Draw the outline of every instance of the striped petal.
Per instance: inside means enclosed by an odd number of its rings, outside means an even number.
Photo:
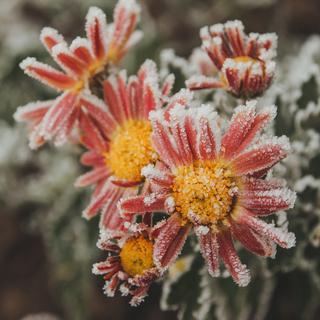
[[[158,268],[164,270],[168,268],[170,264],[174,261],[181,251],[191,227],[189,225],[183,226],[181,224],[181,220],[177,214],[174,214],[163,224],[155,241],[154,250],[154,260]]]
[[[269,239],[269,238],[257,233],[251,229],[245,226],[239,224],[230,219],[231,225],[231,230],[232,234],[236,239],[240,241],[245,248],[255,254],[265,257],[274,257],[276,252],[276,248],[274,242]]]
[[[110,173],[105,166],[101,167],[97,167],[90,171],[80,176],[74,183],[75,187],[85,187],[89,185],[94,184],[101,180],[103,180],[109,177],[110,175]]]
[[[223,153],[224,157],[229,158],[236,156],[246,148],[253,140],[261,130],[265,127],[267,123],[274,119],[276,112],[275,107],[271,107],[264,110],[256,115],[255,112],[255,108],[256,102],[248,102],[245,106],[241,106],[237,107],[235,111],[227,131],[222,138],[221,149]]]
[[[54,88],[57,90],[63,90],[70,89],[76,85],[76,80],[62,72],[55,69],[43,63],[39,62],[34,58],[27,58],[20,63],[21,70],[22,68],[25,73],[34,78],[45,84]]]
[[[220,273],[219,268],[219,245],[217,240],[217,236],[209,231],[205,234],[202,233],[198,234],[198,235],[200,247],[200,252],[201,250],[202,255],[205,260],[208,267],[209,274],[214,277],[218,277]]]
[[[223,231],[217,234],[217,239],[219,247],[219,254],[230,273],[234,281],[240,286],[247,286],[251,279],[249,271],[246,266],[247,265],[242,264],[238,256],[233,244],[230,232],[226,231]]]
[[[94,55],[97,59],[101,59],[106,56],[107,48],[106,40],[107,36],[107,30],[106,17],[103,11],[96,7],[90,7],[88,13],[86,17],[86,31],[87,37],[90,43],[92,51]]]
[[[295,246],[295,235],[292,233],[277,227],[271,224],[265,222],[260,219],[256,218],[247,210],[243,208],[237,215],[235,219],[236,222],[248,227],[255,232],[260,235],[268,238],[276,243],[280,246],[287,249]]]
[[[261,144],[254,147],[250,150],[242,154],[235,158],[232,162],[236,169],[238,174],[241,175],[252,174],[256,172],[273,166],[282,159],[286,157],[290,149],[290,145],[287,137],[283,136],[279,138],[274,137],[268,141],[268,140]]]

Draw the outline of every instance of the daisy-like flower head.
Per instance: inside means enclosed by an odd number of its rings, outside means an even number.
[[[189,109],[176,106],[170,112],[170,117],[166,120],[161,111],[151,113],[153,129],[153,143],[162,163],[156,167],[150,165],[144,168],[142,172],[150,182],[152,193],[121,200],[120,207],[123,217],[138,213],[166,211],[170,216],[160,228],[159,234],[155,242],[154,254],[156,265],[160,268],[166,269],[179,253],[191,228],[193,228],[198,237],[202,254],[207,263],[210,274],[216,277],[219,273],[219,257],[221,258],[236,283],[244,287],[250,280],[250,275],[245,265],[241,263],[233,244],[233,239],[239,240],[245,248],[256,254],[272,258],[275,254],[275,243],[284,248],[289,248],[295,245],[295,235],[268,223],[259,218],[292,207],[295,200],[295,193],[287,188],[282,180],[265,178],[266,173],[279,161],[287,156],[290,146],[287,137],[267,137],[261,134],[262,129],[273,119],[276,113],[275,107],[267,108],[257,112],[254,102],[248,102],[246,106],[237,107],[227,129],[222,131],[221,121],[210,107],[204,106]]]
[[[246,99],[261,95],[270,85],[274,75],[275,67],[274,59],[276,55],[277,37],[274,33],[263,34],[251,33],[247,36],[244,32],[244,25],[239,21],[229,21],[224,24],[216,24],[209,27],[207,26],[202,28],[200,33],[203,43],[202,48],[207,54],[218,71],[218,77],[213,74],[209,77],[207,71],[202,72],[202,74],[193,76],[187,81],[187,86],[192,90],[215,88],[222,88],[228,91],[235,96]]]
[[[130,303],[133,307],[141,303],[147,294],[151,284],[162,275],[161,271],[156,267],[153,256],[154,252],[154,237],[157,233],[157,229],[148,228],[145,224],[135,225],[135,231],[129,231],[118,236],[118,237],[111,239],[108,234],[104,236],[103,232],[97,246],[103,250],[107,251],[108,255],[107,260],[94,264],[93,269],[93,273],[99,275],[103,275],[104,280],[106,280],[104,290],[107,296],[113,297],[118,287],[123,295],[128,295],[132,296]]]
[[[122,230],[124,225],[122,220],[118,214],[116,204],[121,197],[136,194],[140,185],[144,180],[141,174],[141,169],[146,165],[155,163],[158,157],[151,143],[151,123],[148,118],[149,112],[161,108],[170,92],[175,78],[171,74],[165,78],[161,87],[158,73],[155,63],[149,59],[139,69],[137,76],[132,76],[127,79],[126,72],[122,71],[116,75],[112,75],[103,83],[104,95],[107,106],[97,98],[86,101],[86,105],[96,106],[97,110],[107,110],[96,113],[96,117],[105,121],[104,126],[100,129],[95,125],[95,121],[84,117],[80,117],[80,128],[83,133],[80,141],[89,149],[81,158],[82,164],[94,167],[91,171],[78,178],[75,185],[81,187],[92,185],[96,186],[90,203],[83,214],[88,219],[94,216],[102,209],[101,227],[111,230]],[[185,96],[179,95],[171,98],[178,99],[182,103],[187,103]]]
[[[114,12],[114,23],[107,27],[105,14],[99,9],[95,7],[90,8],[86,18],[86,32],[87,38],[76,38],[69,47],[63,38],[55,29],[46,27],[42,30],[40,39],[57,64],[61,67],[62,71],[40,62],[33,58],[27,58],[19,64],[25,73],[62,93],[54,100],[35,102],[19,107],[15,115],[16,120],[30,123],[30,146],[35,149],[46,141],[53,139],[57,145],[65,143],[80,117],[92,117],[100,124],[94,110],[86,105],[85,100],[90,99],[89,83],[91,79],[111,65],[117,64],[126,52],[141,36],[141,31],[134,31],[139,17],[140,8],[134,0],[119,0]]]

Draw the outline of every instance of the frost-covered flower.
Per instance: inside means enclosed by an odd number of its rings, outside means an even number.
[[[295,235],[264,221],[260,217],[269,215],[278,211],[290,208],[294,205],[295,193],[287,188],[282,180],[265,178],[267,172],[278,162],[287,156],[290,146],[287,137],[267,137],[260,132],[275,117],[276,111],[275,107],[266,108],[257,112],[255,102],[249,102],[244,106],[237,107],[227,129],[222,131],[221,120],[209,106],[188,109],[177,105],[170,110],[169,117],[165,118],[163,112],[157,110],[150,115],[153,128],[152,142],[162,162],[156,166],[150,165],[142,170],[143,175],[147,178],[151,186],[152,193],[124,199],[119,204],[123,216],[148,212],[167,212],[171,216],[162,225],[155,242],[154,253],[156,265],[165,270],[181,251],[186,238],[192,227],[198,237],[202,254],[207,263],[210,274],[216,277],[219,273],[219,258],[220,256],[236,283],[244,287],[250,280],[250,275],[245,265],[241,263],[233,244],[232,238],[239,240],[244,247],[256,254],[267,257],[275,256],[275,243],[284,248],[289,248],[295,245]]]
[[[14,116],[16,120],[30,123],[30,146],[35,149],[48,140],[54,139],[57,145],[63,144],[71,134],[80,117],[87,117],[94,120],[97,125],[104,125],[96,115],[96,110],[87,102],[92,97],[89,88],[90,80],[111,65],[118,63],[126,52],[141,36],[141,32],[134,30],[138,20],[140,8],[134,0],[119,0],[114,12],[114,23],[107,27],[105,14],[97,7],[91,7],[88,12],[85,26],[87,38],[76,38],[69,47],[63,37],[54,29],[46,27],[42,30],[40,39],[57,64],[61,67],[62,71],[40,62],[33,58],[27,58],[19,64],[25,73],[62,93],[56,98],[52,100],[33,102],[19,108]]]
[[[106,281],[104,289],[106,295],[113,297],[118,287],[123,295],[131,295],[132,297],[130,304],[136,306],[141,303],[147,294],[151,284],[162,275],[161,271],[156,267],[153,256],[154,250],[154,236],[158,233],[156,229],[149,228],[143,225],[137,225],[137,230],[124,233],[115,238],[111,239],[108,234],[104,236],[103,232],[98,243],[99,248],[108,252],[107,260],[94,264],[93,269],[93,274],[102,275]]]
[[[237,21],[230,21],[224,24],[216,24],[209,27],[203,27],[200,32],[203,43],[202,47],[207,53],[212,62],[220,72],[218,77],[214,74],[208,76],[210,70],[206,71],[202,71],[201,75],[192,76],[187,82],[187,86],[192,90],[215,88],[222,88],[230,92],[235,96],[247,99],[260,95],[268,88],[273,78],[275,69],[275,62],[272,60],[276,57],[277,38],[276,34],[272,33],[264,34],[251,33],[247,36],[244,32],[244,27],[242,23]]]
[[[148,118],[149,112],[161,108],[172,87],[174,80],[173,75],[168,75],[160,88],[158,71],[154,62],[148,59],[139,69],[137,76],[132,76],[127,80],[126,72],[122,71],[117,75],[110,76],[103,84],[105,101],[108,106],[108,111],[96,115],[97,117],[107,119],[101,131],[96,128],[93,121],[85,117],[80,122],[80,129],[84,133],[81,138],[82,143],[89,149],[81,158],[82,164],[94,167],[91,171],[79,177],[75,184],[78,188],[94,184],[96,187],[89,205],[83,214],[88,219],[96,215],[102,207],[101,227],[111,230],[118,230],[123,228],[123,222],[117,212],[116,204],[121,197],[137,193],[138,185],[142,183],[141,169],[145,166],[156,162],[157,155],[151,143],[151,124]],[[92,101],[92,105],[101,105],[101,109],[106,107],[102,101],[96,99]]]

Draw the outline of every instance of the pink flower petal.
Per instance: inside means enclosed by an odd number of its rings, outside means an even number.
[[[119,205],[122,211],[128,213],[141,213],[157,211],[163,211],[164,213],[165,209],[164,204],[167,197],[167,195],[161,194],[151,193],[151,194],[139,196],[134,197],[126,199],[122,199]]]
[[[258,215],[267,215],[273,213],[277,211],[284,210],[292,208],[295,202],[296,196],[295,192],[283,187],[284,188],[279,188],[267,190],[253,190],[244,192],[241,196],[240,205],[248,209],[252,212]]]
[[[243,208],[237,215],[235,218],[235,222],[239,223],[251,229],[260,235],[269,238],[280,246],[287,249],[295,246],[295,236],[294,234],[283,229],[279,227],[275,227],[274,225],[266,223],[260,219],[256,218],[247,210]]]
[[[58,131],[66,122],[76,106],[77,101],[78,97],[77,93],[71,92],[72,91],[67,91],[58,97],[52,107],[48,111],[44,117],[41,123],[41,134],[47,141],[53,138]]]
[[[82,154],[80,161],[83,165],[90,166],[103,165],[104,163],[104,159],[100,156],[102,155],[98,153],[93,150],[91,150]]]
[[[154,259],[156,266],[160,269],[164,270],[168,268],[170,264],[174,261],[181,251],[191,227],[190,225],[181,226],[182,221],[177,214],[173,214],[175,215],[170,216],[166,222],[161,228],[159,233],[155,241],[154,250]]]
[[[164,126],[162,122],[155,117],[151,117],[151,119],[153,126],[152,141],[155,149],[158,153],[164,162],[170,167],[174,167],[178,166],[181,162],[181,158],[178,153],[176,145],[169,133],[168,129]],[[151,115],[156,115],[153,111]]]
[[[98,214],[99,211],[106,203],[114,193],[115,192],[114,188],[116,188],[108,181],[106,181],[103,186],[99,191],[100,191],[97,195],[92,198],[91,201],[87,207],[83,212],[83,217],[87,219],[90,219]]]
[[[80,102],[81,102],[81,104],[90,115],[90,117],[94,119],[104,133],[109,137],[118,125],[117,121],[113,117],[108,110],[107,106],[105,105],[103,101],[92,95],[86,94],[82,94]]]
[[[89,115],[88,115],[83,112],[82,112],[80,117],[79,126],[82,132],[81,135],[81,142],[88,147],[95,150],[101,154],[106,151],[108,150],[108,146],[109,144],[105,137],[103,136],[101,132],[97,126],[92,120]]]
[[[186,86],[191,90],[214,89],[221,88],[225,87],[225,84],[219,80],[214,78],[201,75],[195,75],[191,77],[186,81]]]
[[[165,97],[169,96],[173,88],[175,80],[175,78],[174,74],[170,74],[164,79],[163,84],[161,90],[162,96],[166,96]]]
[[[105,203],[102,209],[100,223],[100,227],[111,235],[116,234],[120,232],[126,231],[126,227],[124,222],[127,221],[131,222],[132,220],[131,218],[127,219],[124,219],[120,216],[117,204],[122,197],[129,197],[134,195],[138,192],[136,188],[130,188],[132,189],[127,188],[113,187],[113,192],[109,199]]]
[[[37,123],[41,120],[48,110],[53,104],[55,100],[48,100],[44,101],[40,101],[28,103],[27,105],[19,107],[18,108],[14,115],[14,119],[17,121],[21,122],[26,121],[24,122],[34,121]]]
[[[205,234],[198,234],[199,242],[200,246],[200,250],[204,259],[205,259],[208,269],[210,275],[214,277],[215,277],[219,276],[220,272],[219,271],[219,247],[216,235],[211,233],[211,231],[209,231]]]
[[[139,16],[140,10],[140,6],[137,5],[136,1],[132,0],[120,0],[117,5],[114,11],[114,29],[112,37],[110,44],[109,49],[110,60],[114,62],[118,61],[122,58],[125,47],[136,26]]]
[[[239,224],[231,219],[231,231],[233,236],[242,243],[243,246],[248,250],[258,255],[266,257],[274,257],[276,251],[275,243],[268,238],[262,235],[255,232],[251,229],[245,226]]]
[[[290,145],[287,137],[283,136],[279,138],[274,137],[274,138],[260,145],[255,146],[251,150],[241,154],[232,161],[235,167],[238,174],[241,175],[252,174],[256,172],[270,167],[274,165],[282,159],[286,157],[290,149]]]
[[[49,27],[44,27],[41,32],[40,37],[40,39],[43,44],[49,52],[50,53],[51,53],[51,49],[56,45],[61,43],[65,43],[64,39],[62,35],[58,33],[58,31],[53,28]]]
[[[88,66],[94,62],[94,58],[92,54],[93,54],[91,50],[90,43],[87,39],[78,37],[77,38],[73,40],[70,46],[70,51],[87,66]]]
[[[97,183],[99,180],[103,180],[109,177],[110,175],[110,173],[105,166],[100,167],[100,166],[78,177],[74,184],[76,188],[77,187],[85,187],[89,185]]]
[[[95,57],[98,59],[102,59],[106,55],[107,49],[106,41],[107,37],[107,31],[106,18],[104,12],[100,9],[96,7],[90,7],[88,13],[86,17],[86,31],[87,37],[91,45],[91,47]]]
[[[247,286],[251,279],[249,271],[246,266],[247,265],[242,264],[238,256],[233,244],[230,232],[224,231],[217,234],[217,238],[219,246],[219,253],[225,265],[229,271],[233,279],[240,287]]]
[[[33,58],[27,58],[20,63],[20,67],[24,70],[25,73],[41,82],[58,90],[63,90],[70,89],[76,84],[76,80],[62,72],[55,69],[43,63],[39,62]]]
[[[71,52],[65,44],[56,44],[52,49],[52,55],[55,60],[60,66],[63,70],[64,70],[70,75],[74,77],[79,78],[84,75],[85,72],[87,72],[87,66]]]

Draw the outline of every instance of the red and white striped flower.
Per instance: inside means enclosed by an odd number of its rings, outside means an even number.
[[[216,24],[209,27],[207,26],[202,28],[200,33],[203,43],[202,48],[208,55],[212,62],[219,71],[219,77],[214,74],[207,76],[210,70],[202,72],[202,75],[196,75],[187,80],[187,86],[191,89],[196,90],[201,89],[222,88],[233,94],[234,96],[246,99],[261,95],[269,86],[274,76],[275,64],[273,60],[276,56],[277,38],[276,34],[272,33],[263,34],[251,33],[247,36],[244,32],[244,27],[242,23],[237,21],[229,21],[224,24]]]
[[[117,75],[111,75],[103,84],[104,95],[108,110],[104,112],[99,112],[95,116],[100,119],[104,119],[105,123],[101,130],[97,128],[94,121],[86,117],[80,118],[80,128],[83,133],[81,141],[89,150],[82,155],[81,163],[94,168],[78,178],[75,184],[78,188],[90,185],[96,185],[90,204],[82,214],[88,219],[96,215],[102,209],[101,227],[111,230],[120,230],[124,229],[123,221],[118,214],[116,204],[121,197],[131,194],[137,194],[140,185],[144,180],[141,174],[141,169],[146,165],[155,163],[158,157],[151,143],[151,124],[148,118],[150,112],[162,107],[173,86],[174,79],[172,75],[167,76],[160,89],[160,80],[155,63],[148,59],[140,68],[136,76],[132,76],[127,79],[126,72],[122,71]],[[97,106],[101,105],[100,109],[107,108],[102,101],[96,100],[87,101],[88,105]],[[180,94],[171,99],[178,99],[182,103],[187,99]]]
[[[275,117],[276,112],[275,107],[265,108],[258,112],[253,101],[246,105],[237,107],[230,122],[224,131],[221,127],[222,121],[210,107],[204,106],[197,108],[184,108],[178,105],[172,108],[167,119],[161,111],[154,112],[150,115],[153,127],[152,142],[162,162],[156,166],[150,165],[144,168],[142,172],[151,186],[152,193],[122,200],[119,204],[123,217],[148,212],[166,212],[171,215],[162,225],[155,241],[154,254],[156,265],[165,270],[174,260],[180,252],[192,227],[198,237],[202,254],[208,266],[209,273],[214,276],[219,275],[219,257],[221,258],[236,283],[244,287],[250,280],[250,275],[246,266],[241,263],[233,244],[233,239],[239,240],[246,249],[258,255],[272,258],[275,254],[275,243],[284,248],[289,248],[295,245],[295,235],[266,222],[259,218],[293,207],[295,199],[295,193],[287,188],[282,180],[265,178],[267,172],[278,162],[287,156],[290,146],[287,137],[267,137],[261,134],[262,129]]]
[[[63,38],[55,29],[46,27],[42,30],[40,39],[57,64],[61,67],[62,71],[40,62],[33,58],[26,58],[20,65],[25,73],[62,93],[56,99],[31,103],[19,108],[14,116],[16,120],[30,123],[30,146],[35,149],[48,140],[54,140],[57,145],[63,144],[71,134],[73,129],[77,124],[80,117],[87,117],[99,124],[100,120],[96,115],[95,110],[88,106],[86,101],[92,97],[89,88],[89,83],[91,79],[111,65],[117,64],[126,52],[141,36],[141,31],[134,31],[139,17],[140,8],[134,0],[119,0],[114,12],[114,23],[107,27],[105,14],[99,9],[95,7],[90,8],[86,18],[86,32],[87,38],[76,38],[69,47]]]
[[[135,232],[131,231],[122,234],[115,238],[111,239],[108,234],[106,236],[102,235],[98,243],[98,247],[103,250],[107,251],[108,255],[105,261],[94,264],[93,269],[93,274],[102,275],[106,282],[104,288],[105,294],[110,297],[113,297],[118,287],[123,295],[132,295],[130,303],[134,307],[140,304],[146,296],[149,289],[150,285],[162,275],[161,271],[156,267],[153,256],[154,252],[154,240],[157,230],[149,228],[141,224]]]

